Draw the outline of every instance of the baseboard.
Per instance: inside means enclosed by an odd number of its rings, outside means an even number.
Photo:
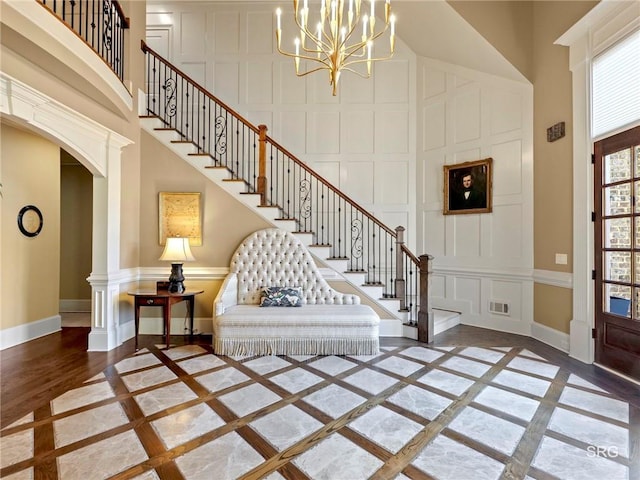
[[[536,339],[566,353],[569,353],[569,334],[558,331],[542,324],[533,322],[531,325],[531,336]]]
[[[434,322],[434,335],[441,333],[455,326],[460,324],[460,314],[457,312],[437,309],[433,308]]]
[[[24,343],[49,334],[57,332],[61,330],[61,318],[59,314],[54,316],[25,324],[5,329],[0,332],[0,350]]]
[[[60,299],[59,304],[59,312],[91,312],[91,299]]]
[[[379,327],[379,337],[403,337],[403,326],[401,320],[397,319],[381,319]]]

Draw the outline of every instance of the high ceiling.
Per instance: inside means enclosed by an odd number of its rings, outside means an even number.
[[[525,81],[524,76],[512,65],[482,36],[444,0],[392,0],[392,8],[397,17],[397,34],[417,55],[439,60],[472,69],[520,81]]]

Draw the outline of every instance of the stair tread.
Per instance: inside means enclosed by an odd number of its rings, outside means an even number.
[[[225,166],[217,165],[207,165],[203,167],[207,169],[226,169],[226,167]]]
[[[202,152],[204,153],[189,153],[186,155],[191,156],[210,156],[210,154],[206,153]]]

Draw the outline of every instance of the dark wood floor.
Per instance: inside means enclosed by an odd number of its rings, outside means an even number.
[[[2,351],[0,357],[0,393],[1,427],[3,428],[70,389],[76,387],[120,360],[134,353],[134,341],[130,340],[110,352],[87,352],[89,328],[65,328],[61,331]],[[455,346],[499,346],[524,347],[558,365],[565,368],[636,406],[640,407],[640,385],[634,384],[592,365],[586,365],[551,347],[531,338],[467,326],[457,326],[437,336],[433,344]],[[399,338],[383,338],[382,345],[408,345],[417,343],[411,340]],[[140,347],[161,342],[161,337],[145,335],[139,337]],[[211,345],[211,336],[198,336],[194,342],[204,345]],[[185,341],[178,336],[172,336],[172,340],[180,344]]]

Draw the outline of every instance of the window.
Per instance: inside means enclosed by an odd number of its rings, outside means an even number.
[[[598,137],[640,120],[640,30],[637,30],[594,58],[592,72],[593,89],[592,94],[592,134],[594,138]]]

